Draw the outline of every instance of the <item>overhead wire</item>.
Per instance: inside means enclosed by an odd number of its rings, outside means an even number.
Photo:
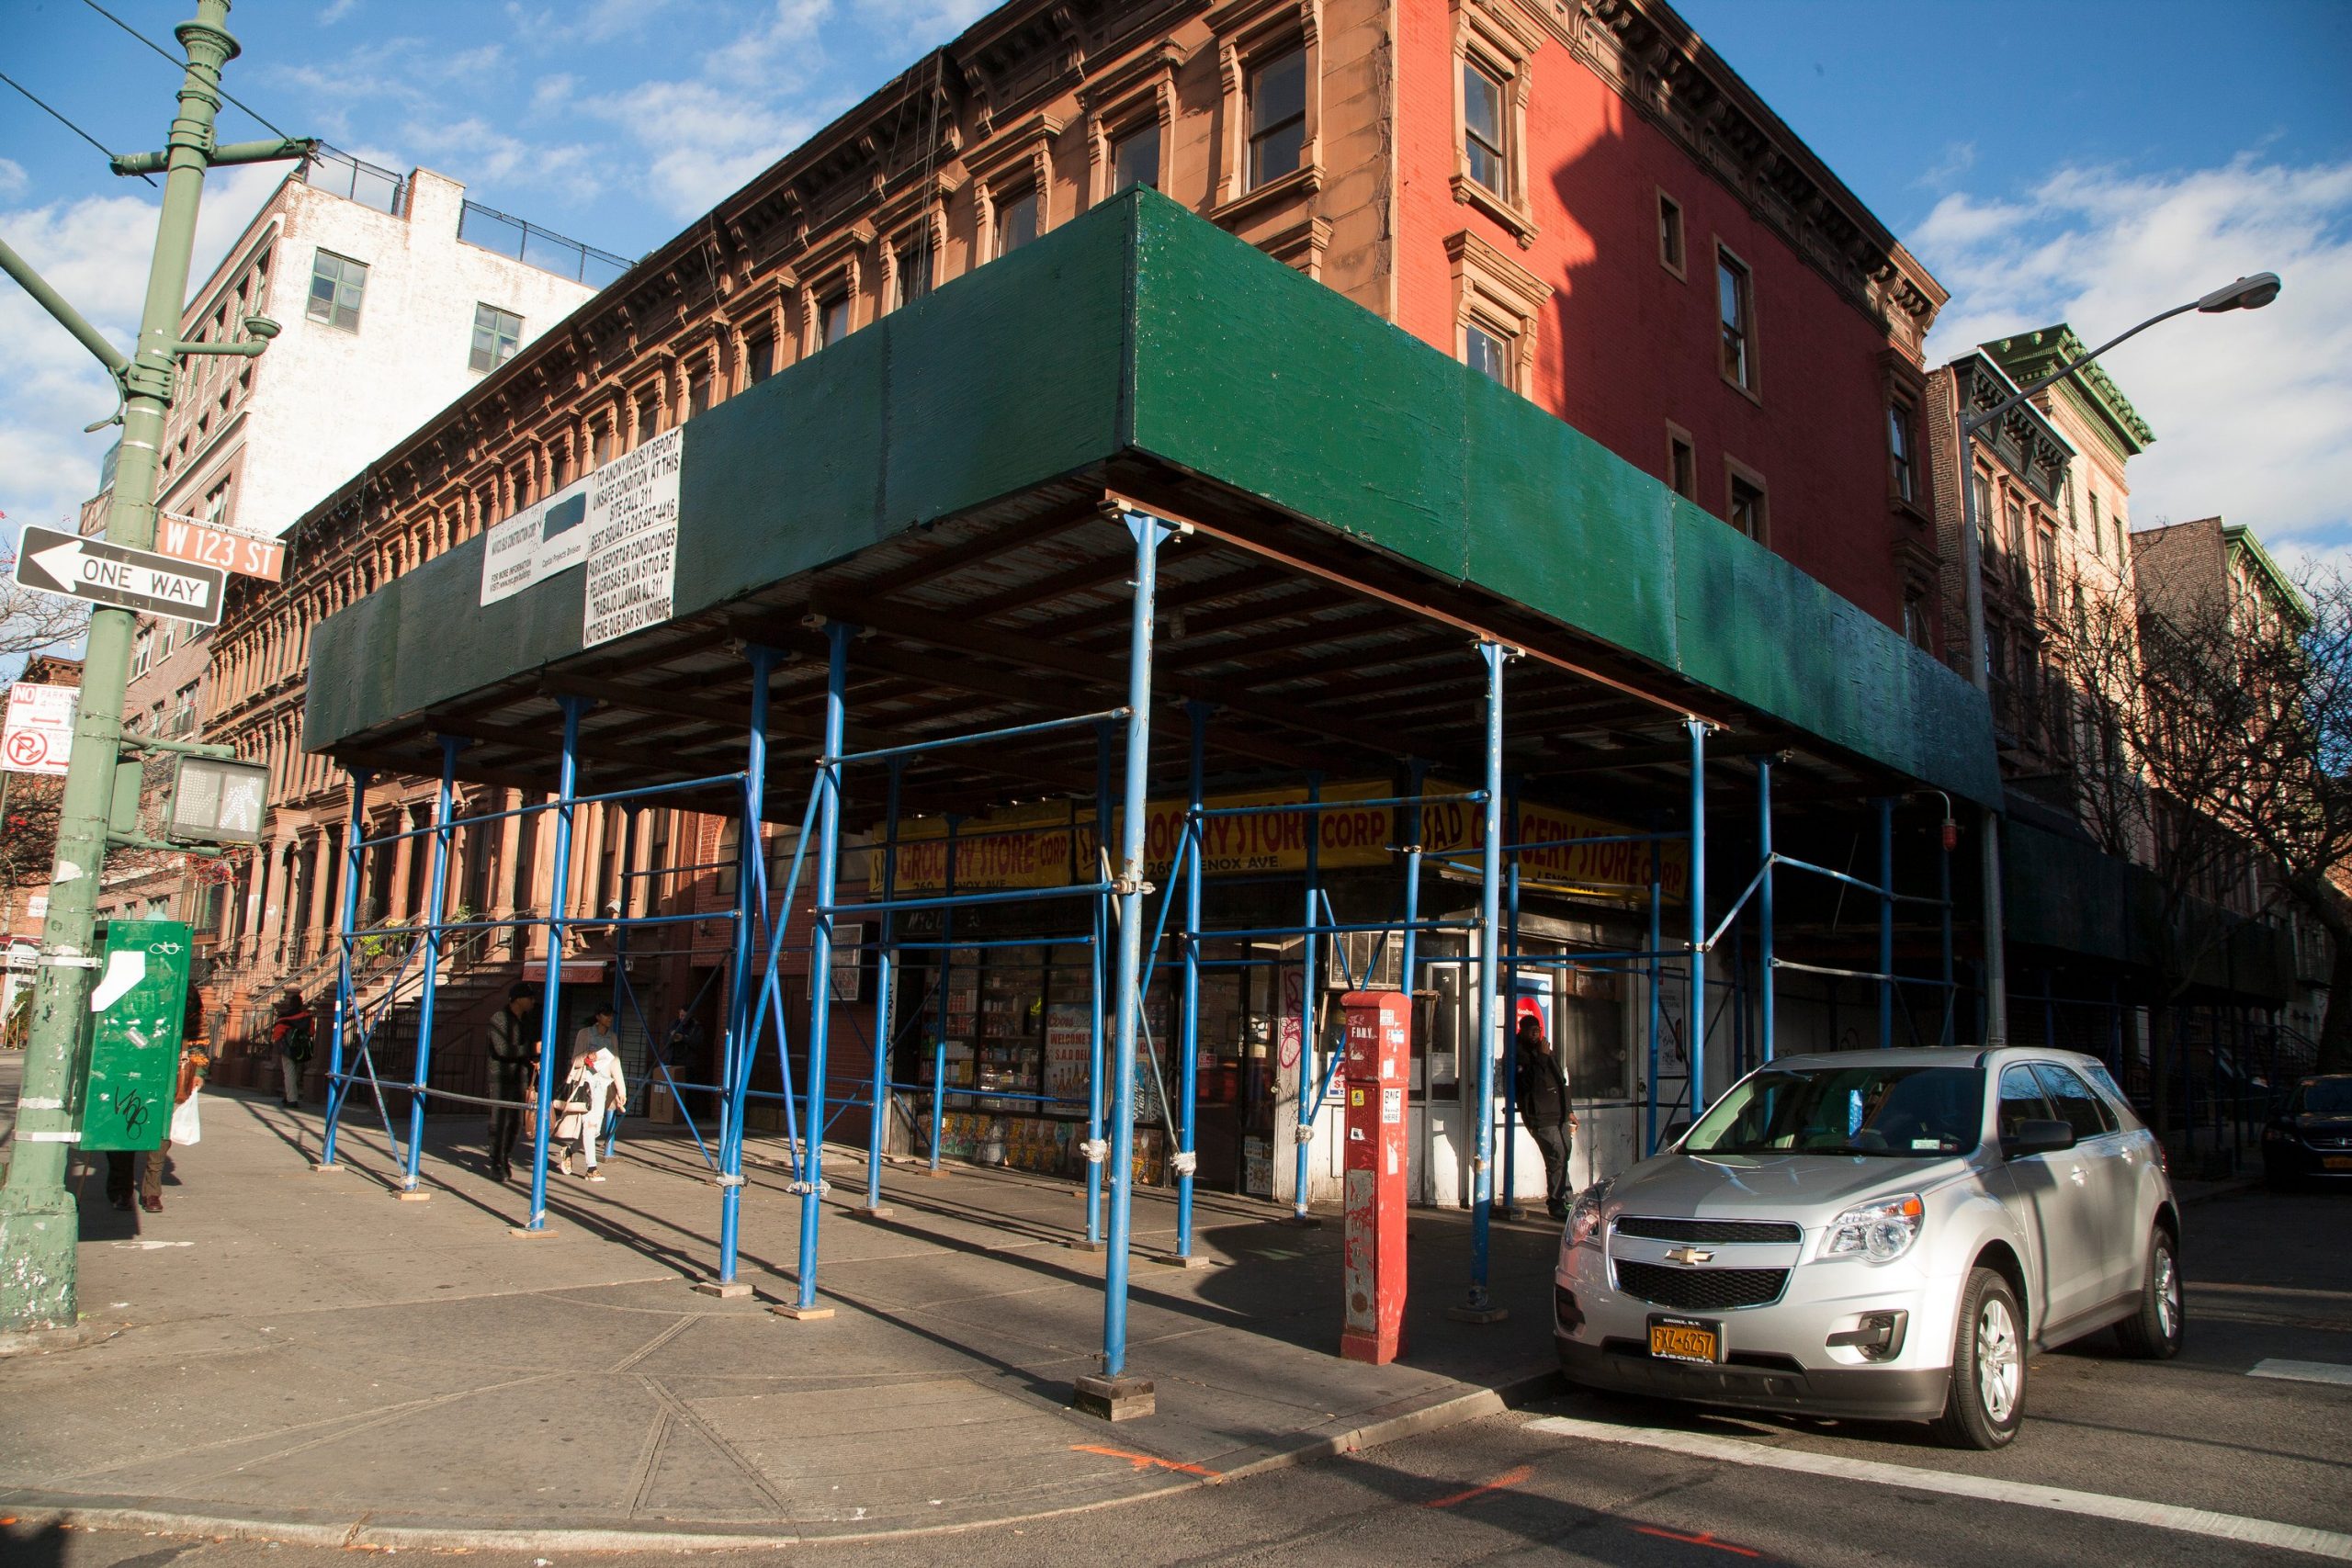
[[[5,83],[61,123],[111,161],[115,158],[116,154],[61,112],[48,104],[19,83],[1,73],[0,83]],[[155,181],[142,174],[141,177],[153,186]]]
[[[185,60],[160,46],[94,0],[83,0],[90,8],[169,62],[176,69],[185,70],[187,63]],[[236,107],[282,140],[290,140],[286,132],[216,83],[216,87],[224,100]]]

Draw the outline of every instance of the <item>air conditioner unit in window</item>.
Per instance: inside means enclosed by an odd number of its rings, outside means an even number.
[[[1402,990],[1403,939],[1402,932],[1340,932],[1333,937],[1332,958],[1325,977],[1327,987],[1341,991],[1361,989]]]

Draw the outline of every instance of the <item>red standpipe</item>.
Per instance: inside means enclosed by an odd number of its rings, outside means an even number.
[[[1346,1358],[1383,1365],[1403,1351],[1403,1323],[1407,1289],[1406,1170],[1406,1108],[1411,1015],[1409,998],[1397,991],[1348,992],[1341,1000],[1347,1030],[1343,1075],[1346,1105],[1344,1267],[1345,1314],[1340,1353]]]

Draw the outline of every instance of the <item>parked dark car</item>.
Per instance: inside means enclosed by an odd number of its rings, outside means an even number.
[[[2281,1187],[2307,1179],[2352,1185],[2352,1074],[2332,1074],[2303,1078],[2292,1089],[2265,1128],[2262,1147],[2266,1178],[2272,1186]]]

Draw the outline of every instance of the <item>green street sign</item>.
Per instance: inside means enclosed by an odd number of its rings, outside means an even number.
[[[153,1151],[166,1138],[175,1103],[191,953],[189,926],[170,920],[113,919],[103,923],[99,942],[100,966],[92,990],[89,1066],[83,1102],[80,1147],[86,1150]]]

